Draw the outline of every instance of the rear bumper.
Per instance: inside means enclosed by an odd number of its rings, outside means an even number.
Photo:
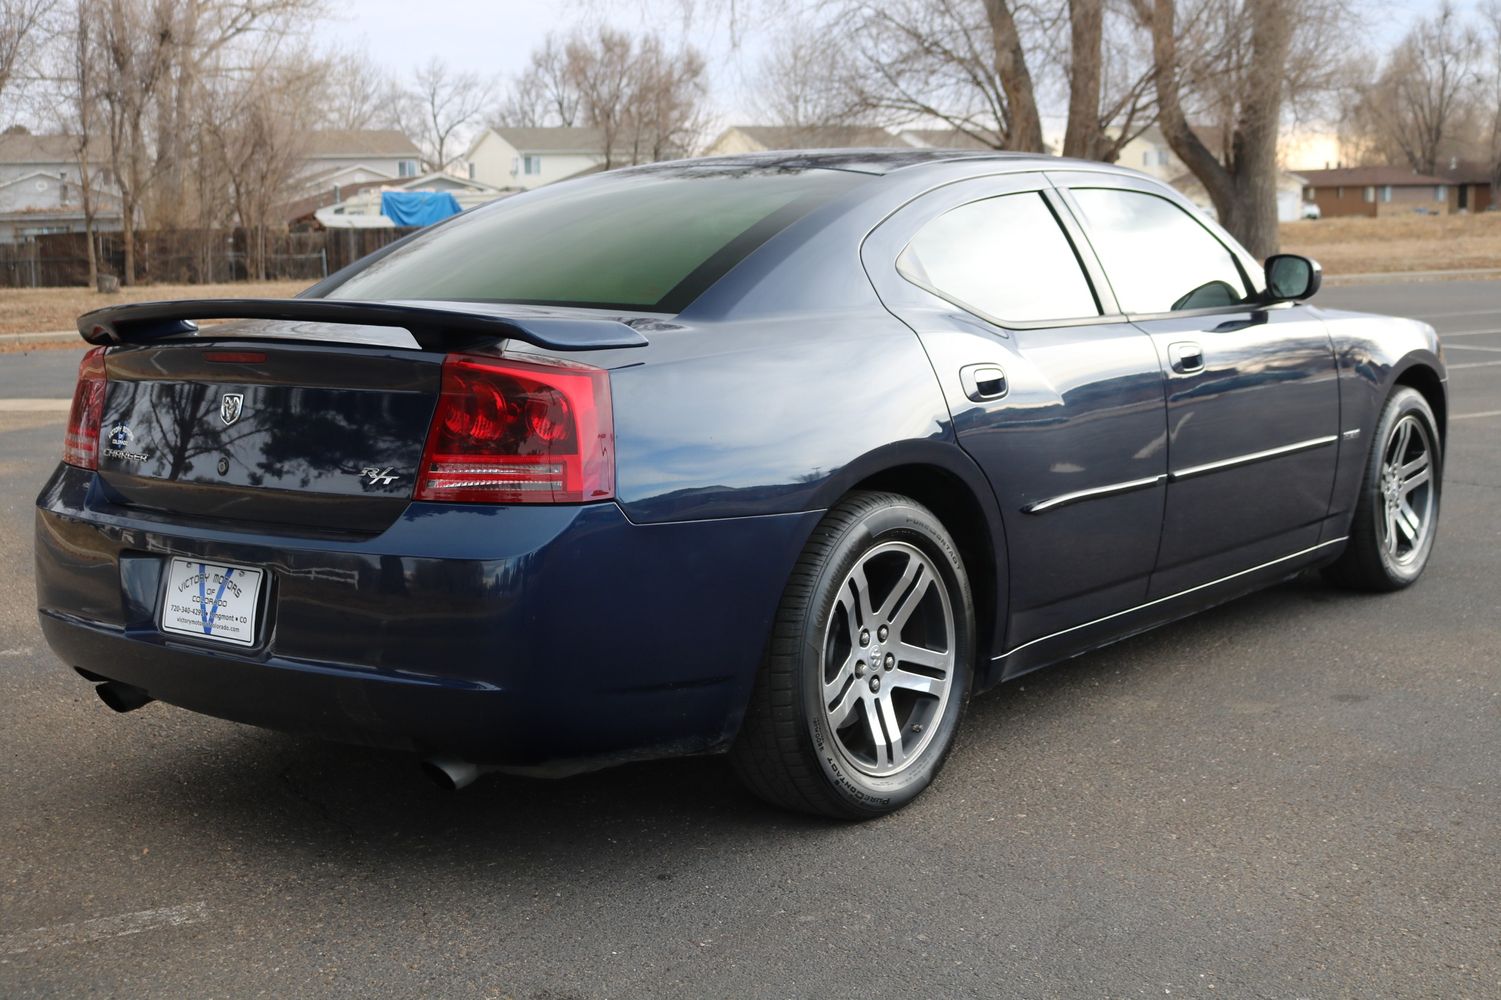
[[[220,522],[192,523],[109,504],[91,474],[62,465],[37,499],[36,550],[39,615],[47,642],[68,665],[140,688],[161,701],[229,720],[358,743],[461,756],[478,762],[561,771],[644,757],[715,751],[729,744],[740,721],[777,602],[797,554],[819,516],[817,512],[647,525],[632,524],[614,504],[498,507],[414,503],[390,528],[373,537],[286,535]],[[243,650],[164,633],[156,625],[164,565],[174,555],[266,568],[270,590],[257,646]]]

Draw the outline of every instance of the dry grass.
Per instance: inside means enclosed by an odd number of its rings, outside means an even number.
[[[1429,216],[1407,215],[1382,218],[1334,218],[1286,223],[1281,226],[1281,248],[1286,252],[1298,253],[1317,259],[1329,275],[1458,269],[1501,268],[1501,211],[1474,215]]]
[[[203,285],[153,285],[122,288],[119,294],[103,295],[85,287],[28,289],[0,289],[0,333],[46,332],[73,329],[77,316],[85,312],[119,302],[182,298],[271,297],[288,297],[308,286],[307,280]]]

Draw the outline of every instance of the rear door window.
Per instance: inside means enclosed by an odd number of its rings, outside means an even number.
[[[1032,322],[1097,317],[1100,310],[1071,243],[1039,192],[1027,192],[988,198],[956,207],[924,225],[898,257],[898,270],[909,280],[970,311],[998,321]]]
[[[1151,314],[1202,308],[1226,308],[1246,302],[1251,294],[1241,269],[1230,251],[1188,212],[1164,198],[1142,192],[1109,188],[1070,188],[1071,195],[1083,214],[1087,237],[1099,259],[1123,312],[1135,314]]]

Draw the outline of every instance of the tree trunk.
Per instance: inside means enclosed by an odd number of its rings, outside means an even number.
[[[1246,4],[1252,38],[1251,67],[1234,126],[1228,164],[1220,162],[1188,124],[1181,102],[1173,0],[1157,0],[1151,9],[1141,0],[1136,7],[1150,25],[1153,45],[1154,79],[1159,101],[1159,125],[1169,145],[1205,188],[1225,229],[1259,259],[1275,253],[1279,244],[1276,205],[1278,170],[1276,158],[1285,73],[1295,12],[1286,0],[1252,0]]]
[[[1045,152],[1033,81],[1027,66],[1024,49],[1011,11],[1006,0],[986,0],[985,7],[992,33],[996,74],[1006,95],[1007,119],[1002,124],[1002,148],[1022,152]]]
[[[1069,77],[1069,101],[1063,151],[1064,156],[1091,159],[1100,158],[1100,133],[1099,110],[1101,86],[1103,21],[1102,0],[1070,0],[1069,7],[1071,38]]]

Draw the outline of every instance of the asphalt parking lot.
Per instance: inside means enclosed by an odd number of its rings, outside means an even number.
[[[1453,412],[1440,536],[1425,579],[1401,595],[1345,594],[1307,577],[1007,686],[973,703],[960,744],[936,786],[907,811],[866,825],[836,825],[775,812],[742,793],[717,759],[654,763],[549,783],[494,776],[455,796],[434,790],[406,757],[261,732],[158,705],[117,717],[45,649],[36,624],[31,577],[31,502],[60,451],[65,408],[16,401],[68,398],[76,362],[72,351],[0,356],[0,996],[470,996],[591,1000],[636,997],[1499,997],[1501,986],[1501,281],[1326,288],[1318,302],[1422,317],[1446,332]]]

